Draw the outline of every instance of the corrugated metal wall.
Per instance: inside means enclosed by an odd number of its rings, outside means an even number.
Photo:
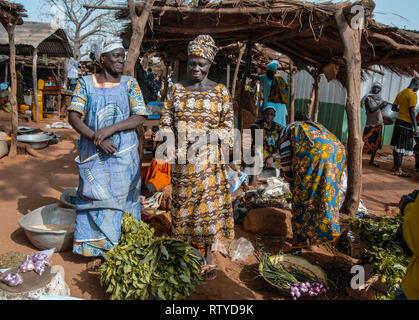
[[[345,108],[347,95],[346,90],[339,81],[334,80],[329,83],[323,75],[320,82],[320,99],[319,122],[323,124],[339,138],[342,142],[347,142],[348,136],[347,116]],[[382,95],[383,99],[392,103],[396,97],[398,93],[404,89],[409,85],[411,78],[401,76],[383,69],[382,68],[383,75],[375,73],[368,77],[366,81],[362,82],[361,91],[361,97],[369,92],[372,85],[375,81],[379,81],[383,86]],[[310,74],[306,71],[300,71],[296,76],[296,87],[295,91],[296,103],[296,110],[305,110],[307,102],[310,96],[314,80]],[[384,144],[389,145],[393,130],[393,126],[384,126]],[[363,108],[362,115],[362,127],[364,127],[366,119],[365,111]]]

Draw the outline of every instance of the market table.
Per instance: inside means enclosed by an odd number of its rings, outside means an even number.
[[[71,98],[73,94],[71,90],[67,90],[57,86],[45,86],[43,90],[42,89],[43,95],[43,104],[45,107],[45,97],[48,96],[56,96],[59,98],[58,99],[57,107],[58,115],[59,120],[61,117],[61,113],[62,101],[63,97],[66,100],[64,105],[67,107],[67,102],[69,97]],[[65,115],[65,110],[64,113]]]

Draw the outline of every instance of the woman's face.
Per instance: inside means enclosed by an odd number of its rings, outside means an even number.
[[[207,76],[209,72],[209,70],[211,66],[211,62],[208,60],[204,58],[196,56],[189,56],[188,58],[187,71],[187,75],[189,79],[194,81],[197,82],[202,82]]]
[[[120,74],[124,71],[123,70],[125,59],[125,53],[124,49],[120,48],[121,49],[116,49],[108,53],[103,54],[101,58],[101,62],[104,69],[111,74]]]
[[[275,111],[272,109],[267,109],[265,112],[265,121],[268,123],[272,123],[275,116]]]

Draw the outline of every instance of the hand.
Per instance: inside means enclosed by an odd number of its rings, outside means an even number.
[[[112,126],[107,127],[103,128],[102,128],[95,132],[92,140],[95,144],[100,146],[103,141],[113,135],[115,132]]]
[[[118,151],[117,147],[113,144],[111,140],[104,140],[99,144],[100,148],[104,151],[109,155],[111,155]]]

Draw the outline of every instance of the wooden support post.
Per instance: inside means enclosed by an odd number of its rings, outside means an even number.
[[[231,71],[230,67],[231,69],[230,63],[227,64],[226,77],[226,84],[227,90],[230,90],[230,75]]]
[[[9,63],[7,62],[5,62],[5,78],[4,82],[8,82],[8,74],[9,68],[8,70],[9,66]]]
[[[174,71],[173,69],[174,77],[175,77],[174,82],[179,82],[179,72],[180,62],[178,58],[174,63]]]
[[[68,89],[69,88],[68,83],[68,63],[69,59],[67,58],[66,57],[63,61],[64,65],[63,68],[64,66],[64,76],[63,81],[64,79],[64,86],[63,84],[64,89]]]
[[[249,43],[246,48],[246,60],[245,66],[242,77],[240,94],[238,102],[239,104],[238,125],[239,129],[242,133],[243,129],[242,108],[241,108],[245,95],[245,90],[246,82],[247,78],[250,74],[251,65],[252,57],[251,53],[252,45],[253,44]]]
[[[319,107],[319,92],[320,88],[319,83],[316,88],[314,103],[314,113],[313,118],[314,122],[316,122],[318,121]],[[320,77],[319,78],[320,80]]]
[[[344,58],[346,69],[346,78],[347,100],[346,109],[348,120],[348,129],[349,137],[347,151],[348,185],[345,199],[341,211],[353,217],[356,215],[359,205],[362,186],[362,142],[361,119],[361,110],[360,106],[361,94],[361,65],[362,61],[361,52],[361,48],[362,28],[352,29],[348,23],[343,11],[343,4],[337,8],[335,15],[339,33],[344,47]]]
[[[11,144],[8,156],[14,158],[17,154],[17,135],[18,119],[18,115],[17,96],[16,98],[17,90],[16,62],[16,57],[15,38],[14,34],[17,21],[7,23],[3,23],[3,25],[6,30],[8,34],[9,42],[9,55],[10,77],[11,78],[10,85],[10,92],[9,101],[12,107],[11,130],[12,128],[11,139],[12,137]]]
[[[307,104],[307,116],[310,118],[312,118],[314,105],[316,97],[316,93],[318,89],[319,86],[320,76],[317,71],[311,74],[313,75],[314,81],[311,93],[310,98]]]
[[[294,65],[292,61],[290,64],[290,73],[291,77],[290,84],[290,115],[289,119],[290,123],[293,123],[294,122],[295,114],[295,78],[297,73],[297,69]]]
[[[35,122],[39,122],[40,120],[40,108],[38,98],[37,71],[38,50],[38,48],[35,48],[33,52],[32,63],[32,68],[33,88],[33,96],[35,108],[34,113],[35,111],[35,115],[34,118]]]
[[[237,84],[237,79],[240,66],[242,58],[245,52],[246,48],[246,44],[245,44],[241,46],[240,49],[239,55],[237,60],[234,74],[232,84],[232,91],[231,91],[233,102],[235,97],[235,92]]]

